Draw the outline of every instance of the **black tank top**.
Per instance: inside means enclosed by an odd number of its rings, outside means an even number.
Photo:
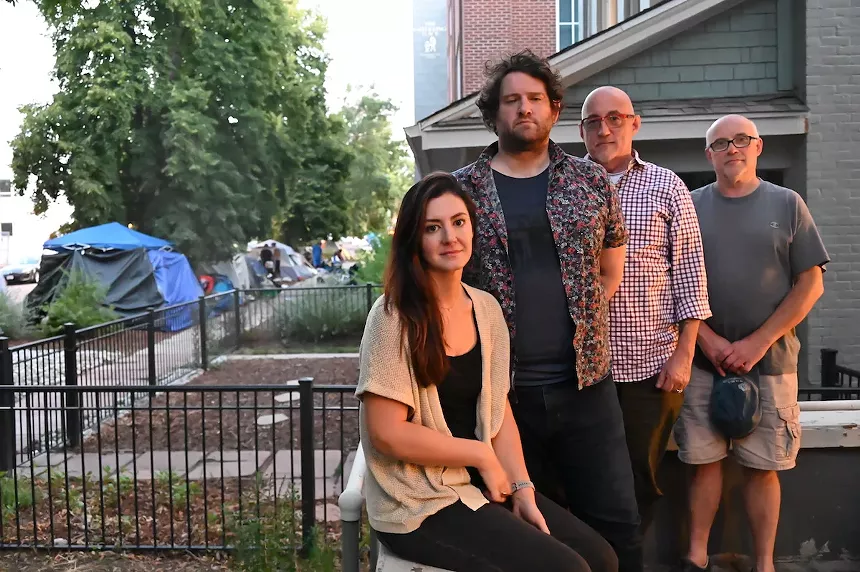
[[[449,372],[443,381],[437,387],[438,394],[445,420],[454,437],[477,440],[476,432],[477,422],[477,410],[482,384],[482,372],[480,334],[476,334],[477,339],[473,348],[464,354],[457,356],[448,356],[450,367]],[[478,470],[473,467],[467,467],[471,477],[472,483],[480,488],[484,488],[483,481]]]

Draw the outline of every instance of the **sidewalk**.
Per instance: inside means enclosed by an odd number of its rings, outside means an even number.
[[[297,450],[279,450],[274,452],[263,450],[228,450],[209,452],[180,450],[140,452],[136,455],[128,452],[70,454],[66,457],[63,452],[40,455],[33,460],[32,467],[28,461],[17,468],[18,478],[46,478],[49,464],[53,474],[65,474],[70,478],[79,478],[87,473],[95,480],[100,473],[103,478],[132,477],[139,481],[164,478],[170,473],[175,481],[251,477],[260,472],[268,490],[273,482],[278,496],[288,494],[291,486],[301,493],[301,453]],[[340,450],[314,450],[315,499],[320,500],[337,496],[344,486],[343,475],[349,475],[356,451],[343,454]]]

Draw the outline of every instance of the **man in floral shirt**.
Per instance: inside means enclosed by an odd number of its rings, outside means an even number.
[[[618,198],[604,169],[597,164],[570,156],[548,138],[562,108],[563,88],[547,62],[526,51],[506,59],[491,69],[478,103],[486,125],[498,135],[499,140],[486,149],[476,162],[454,173],[477,204],[476,249],[463,277],[466,282],[492,293],[500,301],[512,338],[512,407],[520,432],[529,473],[539,491],[567,505],[572,512],[603,535],[615,547],[621,571],[642,571],[641,541],[630,459],[627,451],[621,411],[610,369],[608,302],[621,282],[627,237]]]

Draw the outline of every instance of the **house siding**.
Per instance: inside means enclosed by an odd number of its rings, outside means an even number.
[[[838,363],[860,370],[860,155],[860,24],[860,0],[806,0],[806,96],[809,109],[809,131],[807,139],[807,201],[832,260],[824,276],[825,291],[808,318],[808,355],[810,363],[810,378],[817,379],[820,365],[820,348],[838,349]]]
[[[771,94],[778,93],[777,0],[750,0],[640,54],[604,71],[569,89],[566,98],[567,103],[581,103],[592,88],[603,85],[613,85],[625,90],[634,101],[719,97]]]

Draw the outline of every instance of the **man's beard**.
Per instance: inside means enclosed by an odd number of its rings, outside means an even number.
[[[527,138],[518,135],[515,129],[507,130],[499,130],[498,134],[500,146],[507,152],[512,153],[516,153],[536,150],[545,146],[549,137],[551,128],[546,128],[543,124],[536,123],[537,129],[535,135]]]

